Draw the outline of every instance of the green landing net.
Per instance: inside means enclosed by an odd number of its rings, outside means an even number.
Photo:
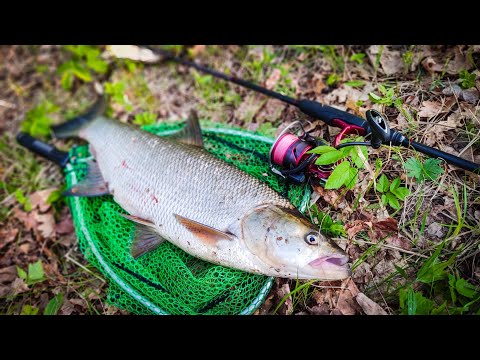
[[[133,224],[118,214],[125,212],[113,200],[110,195],[93,198],[85,198],[73,197],[68,199],[73,217],[80,248],[85,257],[105,276],[109,284],[107,302],[136,314],[251,314],[262,304],[273,283],[273,278],[251,274],[205,262],[193,257],[170,243],[166,242],[153,251],[135,260],[129,253],[133,232]],[[206,150],[265,182],[278,192],[286,194],[294,205],[304,212],[309,201],[310,191],[308,186],[288,186],[268,169],[268,155],[273,139],[246,131],[222,126],[211,122],[201,121],[202,131]],[[66,177],[68,186],[74,185],[85,176],[86,166],[85,162],[90,156],[87,146],[79,146],[72,149],[70,153],[71,162],[66,166]],[[163,123],[144,127],[144,129],[160,136],[170,136],[183,127],[183,123]]]

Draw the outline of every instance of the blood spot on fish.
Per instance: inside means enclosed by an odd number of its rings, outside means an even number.
[[[150,195],[150,196],[152,199],[152,201],[155,201],[153,202],[158,203],[158,199],[153,195]]]
[[[121,165],[122,167],[130,169],[130,166],[129,168],[126,162],[126,160],[123,160],[121,163]]]
[[[75,194],[76,193],[78,192],[78,188],[75,187],[71,189],[71,192]]]

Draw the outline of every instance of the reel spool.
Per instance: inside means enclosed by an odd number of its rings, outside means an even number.
[[[302,184],[306,182],[310,179],[318,184],[324,185],[334,168],[334,164],[330,165],[316,165],[315,162],[319,155],[317,154],[309,154],[308,151],[318,146],[329,144],[322,139],[316,138],[305,131],[300,121],[295,121],[284,129],[275,140],[269,152],[269,165],[272,172],[295,184]],[[351,134],[364,135],[365,129],[358,126],[349,124],[339,119],[332,119],[332,125],[342,129],[340,133],[336,136],[333,142],[333,147],[343,147],[349,143],[340,145],[340,141],[347,135]]]

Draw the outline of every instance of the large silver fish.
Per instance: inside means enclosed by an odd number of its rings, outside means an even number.
[[[131,250],[133,257],[141,256],[167,240],[194,256],[210,262],[252,273],[288,278],[334,280],[346,278],[350,275],[347,255],[335,243],[328,239],[287,200],[261,181],[205,151],[202,147],[201,131],[196,116],[191,116],[177,139],[163,138],[102,116],[105,104],[102,99],[86,114],[53,128],[56,137],[78,136],[89,141],[91,153],[97,161],[91,161],[86,179],[66,192],[71,196],[96,196],[110,193],[116,202],[131,215],[125,216],[137,224]]]

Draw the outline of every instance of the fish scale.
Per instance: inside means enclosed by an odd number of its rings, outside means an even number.
[[[186,251],[205,260],[255,272],[267,271],[258,264],[258,258],[244,249],[240,239],[222,241],[214,247],[208,247],[176,220],[174,213],[222,231],[238,227],[242,215],[261,205],[271,204],[286,208],[294,208],[291,203],[261,181],[219,159],[200,148],[156,136],[139,130],[135,127],[100,116],[79,134],[89,142],[95,156],[103,177],[107,183],[115,201],[130,214],[152,221],[160,235]]]

